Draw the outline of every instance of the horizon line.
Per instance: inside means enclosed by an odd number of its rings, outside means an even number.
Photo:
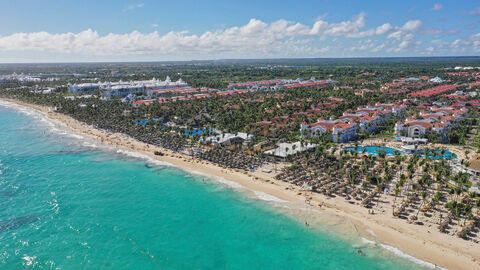
[[[339,59],[337,60],[360,59],[400,59],[415,58],[413,59],[428,58],[438,59],[445,58],[480,58],[480,55],[455,55],[450,56],[384,56],[386,57],[378,56],[364,56],[342,57],[296,57],[288,58],[290,57],[272,58],[237,58],[203,59],[181,60],[163,60],[141,61],[80,61],[40,62],[0,62],[0,65],[25,64],[98,64],[121,63],[172,63],[177,62],[181,63],[196,62],[207,62],[230,61],[256,61],[289,60],[332,60]]]

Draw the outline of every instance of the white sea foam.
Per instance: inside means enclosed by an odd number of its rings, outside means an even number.
[[[368,229],[369,230],[365,230],[372,235],[372,236],[377,237],[377,236],[372,230]]]
[[[18,105],[14,103],[4,101],[0,101],[0,106],[6,107],[7,108],[16,110],[16,111],[26,115],[33,116],[40,116],[41,114],[41,113],[32,109]]]
[[[391,252],[397,256],[411,261],[417,264],[433,269],[439,269],[446,270],[448,269],[444,268],[439,267],[432,263],[421,260],[403,252],[397,248],[395,247],[383,244],[379,244],[381,247]]]
[[[37,256],[33,256],[23,255],[25,256],[21,258],[26,262],[22,263],[26,266],[30,266],[35,267],[38,263],[36,261]]]
[[[83,145],[84,146],[92,148],[98,148],[98,145],[94,144],[95,143],[84,142]]]
[[[67,133],[57,128],[53,127],[48,130],[51,132],[58,133],[62,133],[65,134]]]
[[[53,210],[55,214],[58,214],[60,209],[60,207],[57,200],[55,198],[51,201],[48,201],[48,203],[51,207],[51,210]]]
[[[18,112],[34,118],[35,119],[39,120],[39,124],[43,126],[47,127],[50,132],[60,135],[65,135],[73,138],[82,140],[85,139],[83,136],[77,134],[69,128],[50,119],[42,112],[26,107],[13,103],[4,101],[0,101],[0,106],[13,109]]]
[[[190,174],[206,177],[210,178],[214,178],[211,175],[204,173],[203,172],[192,169],[179,167],[181,169],[189,173]]]
[[[10,102],[0,101],[0,106],[14,109],[19,112],[40,119],[44,124],[48,125],[50,131],[58,134],[65,135],[78,139],[84,139],[84,137],[73,133],[67,133],[67,131],[63,129],[57,129],[58,125],[49,119],[42,113]],[[395,247],[383,244],[378,244],[378,245],[399,257],[404,258],[423,266],[433,269],[444,269],[446,268],[441,268],[433,264],[419,259],[405,253]],[[153,164],[163,166],[174,166],[173,164],[155,159],[146,155],[133,151],[121,149],[116,149],[117,153],[134,158],[141,159]],[[260,200],[280,203],[284,203],[288,202],[272,195],[259,191],[254,191],[255,196]],[[243,185],[218,177],[216,180],[220,183],[232,188],[237,189],[243,188]],[[23,260],[25,260],[24,265],[29,266],[34,266],[38,264],[36,261],[36,256],[30,256],[24,255]],[[211,178],[215,178],[210,175],[194,170],[188,170],[189,173],[205,176]],[[377,243],[371,240],[362,237],[362,242],[366,244],[376,245]],[[86,142],[82,145],[90,147],[99,147],[95,144],[90,144]],[[55,211],[58,206],[54,204],[53,207]],[[375,236],[373,230],[368,232]],[[69,227],[75,230],[77,230],[72,227]],[[320,211],[314,210],[315,212]]]
[[[362,243],[372,245],[376,245],[376,242],[372,240],[367,239],[362,237],[362,239],[361,237]]]
[[[51,121],[46,118],[42,118],[40,121],[47,125],[51,127],[55,126],[55,124]]]
[[[362,244],[374,246],[378,246],[394,254],[395,256],[406,259],[422,266],[433,269],[447,269],[439,267],[434,264],[431,263],[417,258],[403,252],[399,249],[395,247],[389,245],[378,243],[376,241],[361,237]],[[370,231],[370,233],[374,235],[374,233]]]
[[[377,246],[377,245],[399,257],[403,258],[428,268],[435,269],[442,269],[447,270],[446,268],[442,268],[434,264],[417,258],[403,252],[399,249],[395,247],[389,245],[378,243],[372,240],[366,239],[368,238],[361,237],[362,242],[363,244]],[[376,235],[372,232],[374,231],[369,231],[372,235]]]
[[[72,133],[68,134],[68,136],[79,139],[84,139],[84,137],[83,136]]]
[[[48,260],[50,261],[46,261],[45,264],[45,265],[50,267],[50,269],[54,269],[55,263],[53,260]]]
[[[237,182],[231,181],[220,177],[216,179],[218,182],[227,186],[234,189],[240,189],[245,187]]]
[[[259,191],[254,191],[254,193],[258,199],[266,201],[271,201],[280,203],[284,203],[288,202],[272,195]]]
[[[174,166],[173,164],[163,161],[158,160],[153,158],[149,156],[138,152],[126,150],[124,149],[117,149],[116,152],[123,155],[138,159],[145,160],[150,163],[155,165],[162,166]]]
[[[20,240],[19,241],[22,246],[29,246],[29,242],[28,241],[24,241]]]
[[[245,187],[244,186],[236,182],[228,180],[224,178],[220,177],[215,177],[211,175],[197,170],[187,168],[183,170],[187,172],[190,174],[206,177],[214,180],[217,182],[222,184],[230,188],[236,189],[240,189]],[[179,168],[182,169],[184,168]]]

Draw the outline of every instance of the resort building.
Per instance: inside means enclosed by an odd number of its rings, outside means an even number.
[[[253,91],[260,90],[268,90],[287,89],[291,88],[314,87],[318,87],[337,82],[329,79],[325,80],[317,80],[313,77],[308,80],[303,80],[302,78],[298,78],[295,80],[280,79],[272,80],[264,80],[260,81],[237,83],[230,83],[228,86],[229,89],[245,89]]]
[[[438,133],[445,133],[449,132],[451,127],[455,125],[457,121],[461,120],[468,111],[466,108],[457,109],[452,107],[438,107],[432,106],[426,111],[420,112],[418,116],[413,116],[409,117],[403,122],[397,122],[395,126],[394,133],[395,136],[403,136],[415,138],[426,134],[428,130]]]
[[[296,142],[294,143],[281,143],[277,144],[277,148],[265,151],[264,154],[273,156],[277,158],[285,158],[289,156],[294,155],[301,152],[307,151],[313,149],[319,145],[315,144],[307,143],[309,144],[303,144],[300,142]]]
[[[122,82],[124,81],[112,82],[84,83],[80,84],[68,84],[68,89],[69,93],[80,94],[92,93],[96,91],[101,91],[103,96],[120,96],[124,97],[131,93],[140,92],[144,93],[148,95],[152,95],[155,91],[167,89],[175,89],[181,87],[188,87],[188,84],[181,79],[174,82],[172,82],[168,75],[165,81],[159,80],[155,78],[148,80],[138,81]]]
[[[311,137],[315,137],[320,136],[327,132],[331,132],[332,141],[337,143],[339,142],[344,143],[356,138],[357,123],[349,124],[344,121],[340,120],[325,120],[319,119],[316,123],[310,124],[301,124],[300,131],[302,137],[306,138]]]
[[[21,73],[22,74],[13,73],[9,75],[0,75],[0,83],[4,83],[16,81],[21,82],[39,82],[43,80],[38,76],[34,76],[28,75]]]
[[[378,103],[372,106],[359,107],[355,113],[345,112],[342,116],[337,119],[324,120],[320,118],[316,123],[310,124],[302,124],[300,130],[303,137],[314,137],[319,136],[329,131],[332,135],[332,142],[347,142],[357,137],[357,131],[368,133],[372,133],[378,131],[382,123],[387,119],[395,115],[397,116],[403,114],[406,109],[406,105],[394,104],[384,104]]]
[[[254,140],[254,136],[250,134],[240,132],[235,134],[229,133],[225,133],[214,136],[206,137],[205,141],[217,146],[220,145],[225,145],[234,144],[237,142],[242,142],[240,143],[246,142],[250,142]]]
[[[437,76],[429,80],[429,82],[438,83],[442,83],[446,81],[442,79],[441,78]]]
[[[359,131],[363,132],[372,133],[378,130],[378,126],[383,122],[383,120],[380,116],[376,115],[370,116],[366,113],[362,112],[358,112],[353,114],[349,113],[345,113],[338,119],[348,123],[357,123],[359,128]]]

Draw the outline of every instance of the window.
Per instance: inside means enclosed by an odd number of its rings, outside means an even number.
[[[420,129],[418,128],[414,128],[413,131],[413,136],[415,137],[420,136]]]

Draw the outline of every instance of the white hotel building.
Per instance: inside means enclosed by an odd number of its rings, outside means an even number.
[[[98,90],[102,92],[102,95],[107,96],[126,96],[132,93],[141,92],[146,94],[151,95],[153,91],[167,89],[174,89],[178,87],[188,87],[188,84],[181,79],[177,80],[179,81],[172,82],[168,75],[164,81],[154,78],[150,80],[136,81],[125,82],[121,81],[115,82],[81,83],[83,84],[69,84],[68,89],[69,93],[78,94],[90,94]]]

